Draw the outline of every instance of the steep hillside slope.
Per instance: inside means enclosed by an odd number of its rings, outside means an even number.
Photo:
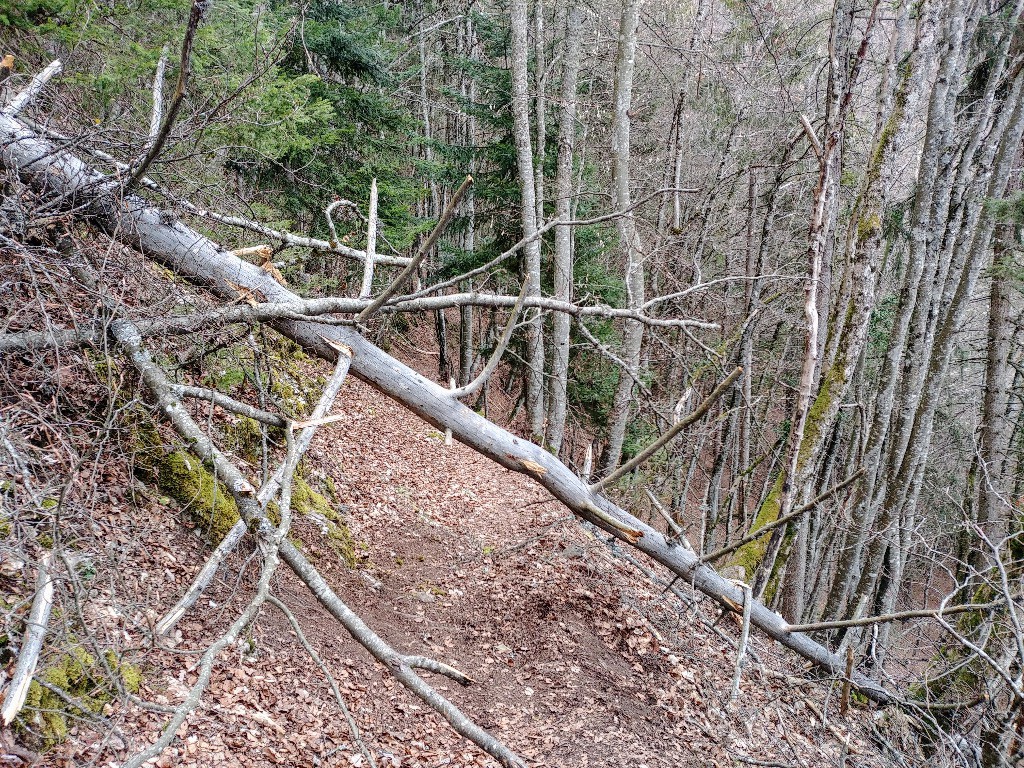
[[[399,650],[447,660],[476,681],[466,690],[442,680],[437,686],[471,716],[538,766],[887,765],[870,736],[874,715],[858,708],[838,716],[839,684],[803,679],[787,654],[755,638],[738,699],[729,704],[738,626],[698,596],[682,602],[585,529],[538,485],[456,444],[364,384],[348,379],[333,411],[344,419],[321,428],[301,473],[341,513],[354,544],[325,537],[315,517],[297,517],[292,534],[352,608]],[[138,431],[145,397],[112,349],[6,355],[3,362],[4,514],[11,523],[0,570],[6,601],[7,669],[10,673],[33,589],[34,564],[47,550],[57,553],[63,571],[38,677],[66,695],[37,696],[12,738],[35,748],[50,740],[40,766],[117,765],[159,735],[170,708],[181,702],[196,675],[197,656],[229,624],[250,595],[259,560],[248,541],[222,569],[215,584],[166,640],[154,641],[151,625],[181,594],[210,551],[190,511],[142,478]],[[221,656],[202,705],[157,764],[190,766],[361,765],[366,763],[323,675],[280,612],[268,605],[244,638]],[[297,579],[282,568],[273,586],[335,678],[367,748],[380,766],[493,765],[401,687],[329,618]],[[7,250],[2,267],[12,298],[8,329],[69,322],[91,307],[58,262]],[[141,312],[204,301],[181,286],[171,287],[156,270],[125,261],[118,293]],[[231,363],[220,350],[237,337],[226,333],[205,343],[167,340],[160,349],[169,365],[188,377],[198,354],[207,376],[229,382]],[[300,357],[290,363],[292,380],[316,381],[323,365]],[[198,406],[195,412],[217,431],[237,435],[225,414]]]

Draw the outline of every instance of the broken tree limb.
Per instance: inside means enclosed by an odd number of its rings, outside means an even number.
[[[742,590],[699,561],[697,555],[668,541],[664,536],[599,494],[595,494],[565,465],[542,448],[507,432],[449,396],[448,390],[422,376],[372,344],[351,328],[308,321],[280,320],[271,325],[317,356],[334,361],[338,353],[325,342],[326,337],[353,349],[352,373],[441,430],[450,429],[456,439],[505,467],[529,475],[575,513],[627,541],[628,534],[591,513],[594,508],[640,535],[631,543],[728,609],[742,604]],[[90,216],[95,223],[116,238],[194,282],[222,296],[235,297],[226,280],[261,291],[272,301],[295,301],[300,298],[255,265],[229,256],[216,243],[135,197],[120,198],[106,176],[43,139],[17,120],[0,114],[0,159],[6,167],[16,170],[27,182],[76,203],[79,216]],[[785,621],[759,601],[751,601],[751,624],[828,673],[839,676],[845,672],[845,660],[805,635],[790,632]],[[852,682],[863,694],[883,705],[899,700],[878,682],[856,673]],[[288,562],[287,541],[281,552]]]
[[[356,323],[364,323],[372,317],[391,297],[395,295],[404,284],[416,271],[423,260],[432,250],[441,234],[446,228],[457,207],[459,201],[474,180],[468,175],[449,201],[430,234],[422,244],[413,258],[398,276],[364,309],[356,317]]]
[[[0,714],[0,719],[6,727],[11,723],[24,706],[26,698],[38,661],[51,612],[54,591],[53,578],[49,571],[52,555],[48,552],[39,563],[35,594],[29,616],[26,622],[25,633],[11,682],[5,693],[5,699]]]
[[[866,473],[863,468],[824,492],[814,499],[798,508],[787,515],[761,527],[734,543],[702,556],[699,560],[703,563],[710,562],[735,551],[747,544],[758,539],[777,528],[785,525],[809,511],[823,501],[847,487],[859,479]]]
[[[198,29],[211,4],[211,0],[193,0],[188,19],[181,49],[178,77],[171,100],[158,130],[150,135],[145,144],[143,154],[131,168],[129,176],[124,184],[124,192],[129,192],[137,186],[159,154],[164,146],[183,103],[192,68],[192,51]],[[154,84],[154,96],[158,87]],[[162,82],[162,72],[160,78]]]
[[[367,252],[352,248],[336,241],[327,241],[312,237],[299,235],[282,230],[278,230],[244,217],[227,215],[201,208],[188,201],[180,199],[161,187],[152,187],[147,183],[146,188],[152,188],[192,215],[261,234],[277,241],[288,247],[305,248],[332,253],[366,263]],[[381,254],[374,254],[374,263],[395,266],[406,266],[410,261],[409,257]]]
[[[426,669],[428,660],[399,653],[378,635],[342,601],[319,572],[292,543],[270,524],[258,502],[256,490],[245,476],[216,446],[202,430],[174,394],[164,373],[153,361],[142,345],[142,337],[128,320],[116,320],[110,324],[113,335],[139,372],[144,383],[156,397],[161,412],[200,459],[211,464],[217,477],[226,485],[235,500],[242,519],[273,545],[272,549],[310,589],[324,608],[367,650],[416,696],[446,719],[455,731],[467,738],[508,768],[524,768],[524,762],[503,743],[475,723],[415,673],[414,665]],[[447,676],[461,684],[468,678],[446,664],[431,662],[430,670]],[[214,656],[212,647],[204,657],[204,665],[210,655],[210,667]],[[198,681],[189,696],[201,694]],[[169,732],[172,736],[180,722],[173,721]],[[130,764],[130,768],[136,768],[141,762]],[[146,760],[155,755],[148,751]]]
[[[164,78],[167,62],[168,47],[166,43],[162,49],[155,73],[152,88],[152,104],[149,136],[143,151],[148,151],[156,140],[159,133],[163,118],[163,94]]]
[[[1005,600],[997,600],[991,602],[962,604],[932,609],[921,609],[864,617],[857,619],[818,622],[814,623],[789,625],[790,632],[812,632],[854,627],[868,626],[881,623],[901,622],[919,618],[940,619],[947,616],[968,612],[985,611],[996,609],[1007,604]]]
[[[218,391],[200,387],[181,385],[173,385],[174,392],[180,397],[206,400],[225,410],[257,421],[273,427],[284,428],[289,426],[288,420],[282,416],[256,408],[222,393]]]
[[[378,190],[377,179],[373,178],[371,182],[367,223],[366,254],[364,269],[359,295],[360,298],[367,298],[371,297],[376,251],[378,220]]]
[[[714,404],[743,373],[742,367],[737,367],[725,379],[720,382],[706,399],[691,413],[674,425],[648,447],[601,480],[591,486],[590,491],[597,492],[635,469],[650,458],[671,441],[681,432],[704,416]]]
[[[729,701],[730,707],[739,696],[742,671],[745,664],[750,625],[750,606],[752,598],[750,586],[744,584],[739,584],[743,592],[743,601],[742,624]]]
[[[684,531],[678,524],[664,507],[664,506],[649,488],[645,486],[644,490],[649,499],[652,503],[653,507],[666,522],[672,533],[670,540],[680,543],[692,551],[692,545],[686,536]]]
[[[55,60],[33,77],[28,86],[12,98],[3,111],[4,116],[15,117],[37,96],[51,79],[62,71],[62,65],[59,60]]]
[[[221,564],[235,548],[247,530],[245,519],[239,519],[222,539],[183,595],[154,627],[154,635],[159,636],[166,635],[196,602],[212,581]],[[335,368],[310,417],[314,421],[319,421],[331,409],[348,372],[352,356],[340,348]],[[271,478],[261,487],[255,497],[263,510],[281,488],[288,471],[287,464],[280,466]],[[311,442],[317,425],[303,427],[294,445],[295,460],[301,459]],[[171,385],[171,393],[180,394],[177,385]],[[288,435],[296,425],[288,424]]]
[[[527,285],[525,280],[523,286],[500,338],[491,356],[480,374],[463,387],[450,389],[449,393],[451,397],[458,399],[474,394],[485,385],[490,378],[504,354],[516,325],[518,317],[527,294]]]

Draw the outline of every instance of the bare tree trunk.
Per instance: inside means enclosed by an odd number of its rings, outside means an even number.
[[[854,8],[851,0],[840,0],[836,5],[830,42],[829,91],[827,95],[826,129],[823,142],[819,140],[809,120],[803,118],[805,132],[818,159],[819,170],[808,234],[808,273],[804,296],[804,316],[807,332],[796,405],[791,422],[786,462],[778,489],[777,517],[786,516],[792,511],[796,497],[802,490],[803,471],[807,465],[807,452],[804,445],[804,435],[821,352],[819,285],[834,223],[833,210],[837,200],[842,167],[845,120],[860,63],[863,59],[874,19],[873,11],[858,58],[851,64],[849,60]],[[806,560],[806,537],[798,532],[805,526],[802,520],[796,524],[798,557],[790,570],[784,599],[786,613],[797,621],[802,613]],[[787,531],[780,527],[772,535],[754,581],[754,594],[761,598],[770,580]],[[828,433],[812,420],[811,447]]]
[[[474,333],[474,313],[472,305],[467,304],[460,308],[460,350],[459,387],[466,386],[472,378],[475,356]],[[476,217],[475,190],[471,188],[466,193],[464,204],[464,211],[467,220],[463,244],[464,250],[471,255],[475,249]],[[463,140],[467,148],[471,150],[468,173],[472,176],[476,175],[476,161],[475,152],[477,128],[474,112],[470,110],[463,117]],[[472,16],[467,16],[463,32],[463,47],[467,56],[472,60],[477,59],[477,48]],[[463,96],[471,104],[476,103],[476,82],[474,78],[463,76],[461,86]],[[464,291],[472,291],[472,279],[461,283],[460,289]]]
[[[625,0],[620,21],[613,102],[614,114],[612,130],[613,206],[615,210],[626,211],[631,205],[630,182],[630,150],[631,108],[639,15],[642,0]],[[609,436],[604,469],[605,473],[611,473],[619,464],[630,414],[634,377],[639,374],[640,355],[643,342],[644,326],[638,322],[627,320],[624,324],[621,358],[630,370],[621,372],[610,415]],[[645,301],[645,273],[644,256],[632,211],[616,220],[620,243],[624,253],[627,306],[638,309]]]
[[[1014,324],[1011,317],[1010,282],[1015,266],[1013,262],[1013,226],[1002,225],[999,229],[994,251],[989,306],[986,371],[977,452],[981,467],[977,485],[976,522],[981,535],[997,546],[1008,530],[1007,508],[1001,497],[1006,493],[1005,473],[1013,422],[1007,417],[1012,377],[1010,354]],[[973,583],[991,564],[991,550],[986,542],[978,542],[970,548],[968,563]]]
[[[544,221],[546,146],[547,142],[546,103],[546,92],[548,77],[546,58],[545,22],[544,0],[536,0],[534,8],[534,72],[535,96],[534,105],[536,132],[535,200],[537,222]]]
[[[556,216],[563,220],[570,220],[573,188],[573,161],[575,148],[577,91],[582,51],[583,9],[575,4],[568,10],[565,30],[558,141],[555,200]],[[552,325],[552,380],[549,400],[547,445],[555,456],[559,454],[564,436],[567,406],[567,390],[570,344],[571,317],[564,313],[554,313]],[[573,251],[571,226],[561,225],[555,228],[554,261],[554,295],[557,300],[568,302],[572,300],[573,278]]]
[[[435,175],[433,164],[433,126],[430,96],[428,86],[428,74],[430,67],[430,61],[427,43],[428,32],[425,28],[425,14],[423,10],[423,0],[418,0],[418,11],[421,19],[418,40],[418,51],[420,60],[419,77],[419,95],[424,137],[423,148],[423,157],[427,164],[430,195],[429,206],[424,218],[439,215],[441,210],[441,193]],[[438,343],[438,379],[446,382],[451,378],[452,365],[448,353],[446,317],[443,310],[436,310],[433,314],[435,337]]]
[[[511,0],[511,40],[509,53],[511,73],[513,130],[521,195],[521,222],[523,238],[531,238],[536,234],[538,227],[534,160],[531,136],[528,61],[528,29],[529,25],[528,0]],[[544,374],[545,362],[542,313],[534,311],[527,324],[527,359],[526,402],[528,423],[531,439],[539,443],[544,438]],[[527,298],[540,296],[541,245],[539,239],[533,239],[524,247],[525,261],[524,280],[527,286]]]
[[[962,323],[990,243],[995,222],[971,201],[1004,196],[1013,161],[1017,155],[1024,123],[1020,110],[1006,107],[1018,104],[1024,87],[1019,67],[1007,73],[1009,48],[1018,27],[1012,25],[1004,28],[990,72],[977,89],[973,110],[964,111],[958,98],[946,98],[947,118],[940,122],[950,160],[930,188],[937,199],[915,201],[917,238],[912,238],[911,247],[923,249],[928,283],[920,294],[909,323],[911,334],[892,427],[885,437],[888,443],[880,482],[876,483],[869,503],[878,511],[874,537],[867,549],[858,585],[846,612],[849,617],[860,617],[873,600],[888,541],[894,536],[892,529],[917,502],[921,490],[941,388],[947,375],[957,329]],[[970,8],[961,8],[963,16],[953,18],[954,30],[965,29],[964,40],[987,34]],[[1018,0],[1008,12],[1018,21],[1024,11],[1024,2]],[[963,45],[968,53],[978,44],[989,45],[987,40]],[[960,57],[960,66],[970,63],[966,53]]]

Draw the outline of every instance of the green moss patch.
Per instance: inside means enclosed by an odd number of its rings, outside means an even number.
[[[223,425],[222,429],[225,440],[225,447],[233,453],[250,461],[257,461],[262,451],[263,443],[259,424],[254,420],[247,418],[239,418],[236,422]]]
[[[219,543],[239,519],[237,507],[227,488],[215,478],[212,472],[205,467],[199,458],[184,450],[177,450],[164,456],[156,465],[157,484],[160,490],[183,506],[212,543]]]
[[[43,669],[30,684],[24,708],[16,720],[16,728],[42,749],[48,749],[63,742],[68,737],[71,719],[100,714],[106,704],[113,699],[117,686],[108,677],[107,668],[80,645],[72,644],[69,650]],[[138,693],[143,677],[139,667],[118,658],[111,649],[104,654],[107,665],[120,679],[121,684],[129,691]],[[58,695],[53,689],[63,691],[67,696]]]
[[[300,476],[296,475],[293,482],[291,500],[293,512],[314,518],[325,532],[329,544],[347,566],[353,568],[357,565],[356,547],[350,531],[342,516],[324,495],[315,490]]]

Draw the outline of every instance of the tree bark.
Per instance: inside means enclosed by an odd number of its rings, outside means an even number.
[[[582,31],[585,11],[574,4],[567,12],[561,90],[561,108],[559,118],[557,165],[555,181],[556,215],[560,220],[570,221],[573,187],[573,164],[575,144],[577,91],[582,51]],[[571,318],[566,313],[555,313],[552,322],[552,339],[551,390],[549,398],[547,446],[555,456],[559,455],[565,431],[570,343]],[[573,256],[572,229],[568,224],[555,227],[554,260],[554,299],[567,302],[572,300],[573,276]]]
[[[1006,416],[1010,403],[1010,387],[1012,379],[1010,356],[1014,325],[1011,314],[1011,276],[1014,268],[1013,259],[1012,227],[1004,225],[999,228],[993,259],[993,272],[989,299],[988,344],[984,390],[977,450],[981,466],[977,486],[976,523],[981,534],[988,542],[980,541],[970,548],[968,563],[973,583],[978,584],[978,576],[992,565],[990,543],[998,547],[1008,531],[1008,511],[1004,500],[1006,492],[1006,465],[1013,422]]]
[[[630,182],[630,153],[631,109],[639,14],[642,0],[625,0],[620,21],[613,101],[614,113],[612,130],[613,210],[626,211],[631,205]],[[644,332],[643,324],[627,320],[624,324],[621,358],[629,370],[620,372],[610,416],[608,444],[605,457],[605,473],[612,473],[620,462],[630,411],[634,378],[638,375]],[[633,215],[631,211],[617,219],[617,228],[625,262],[625,280],[628,308],[639,308],[645,301],[645,268],[642,248]]]
[[[529,15],[528,0],[511,0],[511,38],[509,55],[511,72],[513,131],[521,195],[520,210],[523,238],[532,238],[538,229],[535,169],[531,133],[528,62],[528,33]],[[543,317],[540,312],[533,312],[527,323],[527,357],[526,402],[528,423],[531,439],[540,443],[544,436],[544,374],[545,362],[543,328]],[[540,296],[541,244],[539,239],[533,239],[524,248],[524,280],[527,286],[527,298]]]

